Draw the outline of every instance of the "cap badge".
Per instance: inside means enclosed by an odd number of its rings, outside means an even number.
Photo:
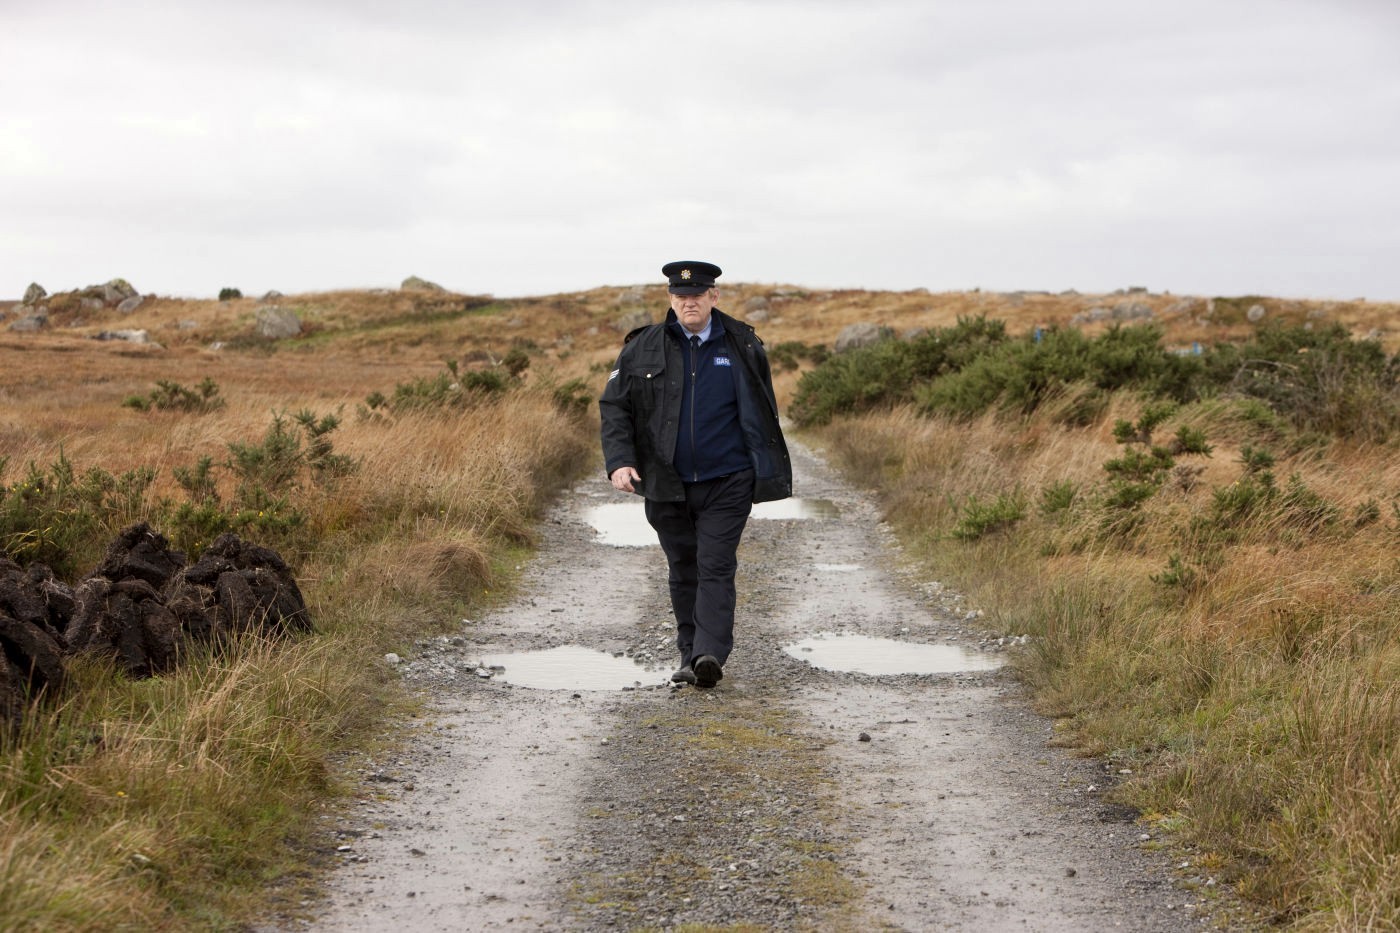
[[[682,270],[680,275],[683,280],[690,280],[692,276],[691,270],[687,268]]]

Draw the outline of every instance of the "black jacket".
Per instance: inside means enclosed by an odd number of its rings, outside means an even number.
[[[641,474],[640,493],[649,500],[684,501],[685,487],[672,462],[682,421],[681,400],[685,368],[683,350],[676,336],[668,334],[667,324],[677,321],[674,312],[668,312],[666,322],[645,326],[630,333],[600,398],[601,436],[607,475],[624,466],[632,466]],[[712,308],[721,321],[731,357],[742,361],[739,417],[749,456],[755,472],[754,503],[790,497],[792,481],[790,459],[780,427],[768,360],[761,341],[750,326]]]

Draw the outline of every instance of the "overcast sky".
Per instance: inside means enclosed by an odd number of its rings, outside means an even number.
[[[659,0],[177,0],[0,0],[0,298],[18,298],[32,280],[55,292],[123,276],[144,293],[213,297],[225,285],[248,293],[393,286],[412,273],[462,292],[516,296],[658,281],[664,261],[685,258],[717,262],[728,280],[823,287],[1105,291],[1133,285],[1185,294],[1400,299],[1400,1],[1382,0],[746,0],[676,3]]]

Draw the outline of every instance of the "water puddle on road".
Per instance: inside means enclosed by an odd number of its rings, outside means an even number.
[[[631,687],[664,685],[669,682],[670,670],[651,670],[626,657],[615,657],[607,653],[578,646],[562,646],[546,650],[485,656],[481,660],[482,667],[493,670],[493,679],[521,687],[556,690],[620,690]]]
[[[597,532],[600,543],[615,547],[635,547],[656,546],[658,542],[656,534],[647,521],[642,502],[615,503],[595,506],[586,511],[585,519]]]
[[[599,543],[615,547],[645,547],[658,545],[656,534],[647,521],[642,502],[605,503],[585,510],[584,519],[597,531]],[[754,505],[751,514],[752,519],[813,519],[820,520],[834,518],[840,513],[830,500],[790,498]]]
[[[991,670],[1002,666],[1005,660],[1001,656],[968,650],[955,645],[931,645],[845,633],[823,633],[784,647],[784,652],[822,670],[879,675],[951,673]]]
[[[791,519],[821,520],[835,518],[840,514],[836,504],[826,499],[805,499],[793,497],[786,499],[755,504],[751,513],[751,518],[772,520]]]

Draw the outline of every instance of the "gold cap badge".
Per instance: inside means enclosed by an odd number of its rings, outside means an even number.
[[[692,275],[691,270],[687,268],[681,271],[681,277],[683,280],[687,280],[691,279]]]

